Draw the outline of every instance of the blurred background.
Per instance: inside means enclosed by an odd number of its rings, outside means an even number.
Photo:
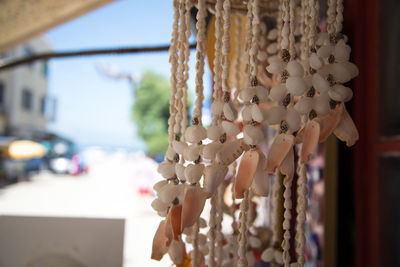
[[[160,220],[150,206],[153,197],[152,184],[161,178],[156,172],[157,162],[161,161],[167,146],[167,128],[170,68],[167,49],[161,52],[106,54],[90,56],[47,58],[5,68],[10,62],[44,53],[139,47],[169,46],[171,36],[173,12],[171,1],[155,0],[139,1],[127,0],[7,1],[0,2],[0,139],[0,266],[53,266],[50,260],[65,261],[65,266],[168,266],[170,262],[167,256],[160,262],[150,261],[152,237]],[[308,239],[307,258],[309,266],[400,266],[400,210],[398,188],[400,175],[399,110],[397,102],[399,94],[397,77],[400,72],[400,2],[393,0],[346,0],[345,5],[344,33],[349,36],[353,60],[360,68],[360,75],[352,84],[355,96],[348,107],[360,132],[360,140],[352,150],[332,139],[320,148],[309,169],[310,203],[307,228]],[[123,226],[107,225],[105,229],[121,229],[123,236],[115,236],[115,264],[93,263],[92,258],[100,257],[99,253],[86,258],[82,249],[111,241],[99,230],[92,234],[98,238],[89,243],[60,245],[57,234],[45,234],[48,228],[31,228],[17,222],[20,217],[62,218],[66,222],[71,218],[92,219],[101,218],[121,221]],[[205,82],[204,123],[210,122],[211,72],[206,66]],[[189,109],[193,101],[195,56],[191,52],[189,80]],[[38,231],[48,238],[26,247],[22,237],[31,235],[30,231]],[[67,227],[53,231],[67,235],[84,233],[86,228],[69,233]],[[1,232],[14,231],[8,239]],[[45,257],[48,265],[39,263]],[[4,222],[6,217],[12,220],[8,223]],[[195,43],[193,32],[190,41]]]

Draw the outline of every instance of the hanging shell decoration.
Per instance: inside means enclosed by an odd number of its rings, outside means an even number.
[[[307,165],[321,144],[332,134],[349,146],[353,146],[358,139],[358,132],[344,104],[354,96],[347,83],[358,75],[358,68],[349,61],[351,49],[346,36],[342,33],[343,13],[343,0],[328,0],[327,28],[324,32],[320,27],[320,3],[316,0],[285,0],[275,1],[253,0],[244,1],[226,0],[173,0],[174,19],[170,53],[171,73],[171,91],[169,129],[169,146],[164,160],[157,169],[164,179],[153,185],[157,198],[150,204],[162,219],[154,236],[151,258],[159,261],[167,253],[175,266],[252,266],[260,260],[279,266],[305,266],[305,238],[304,228],[307,205]],[[196,21],[196,98],[190,127],[186,115],[190,25],[192,9],[197,10]],[[205,127],[202,122],[203,82],[206,52],[213,72],[212,117],[211,125]],[[270,225],[255,224],[259,216],[270,216]],[[222,222],[230,216],[231,230],[222,229]],[[262,210],[262,200],[270,207],[270,214]],[[295,190],[296,206],[293,207],[292,190]],[[290,247],[294,248],[295,254],[290,252]],[[296,175],[297,185],[293,182]]]

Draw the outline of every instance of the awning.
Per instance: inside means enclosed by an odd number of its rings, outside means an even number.
[[[91,11],[108,3],[114,0],[55,0],[37,0],[33,1],[21,0],[1,0],[0,17],[0,53],[17,45],[25,42],[35,36],[45,32],[51,28]]]

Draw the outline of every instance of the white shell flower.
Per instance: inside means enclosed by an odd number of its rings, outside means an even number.
[[[296,60],[292,60],[290,61],[289,61],[286,67],[286,68],[288,72],[291,77],[303,77],[304,75],[304,70],[302,65]]]
[[[299,130],[301,125],[301,119],[299,114],[294,108],[290,107],[286,108],[281,106],[277,106],[270,109],[268,120],[267,120],[271,126],[272,125],[281,124],[281,130],[283,130],[286,132],[291,133],[295,132]]]
[[[171,162],[166,160],[159,164],[157,171],[166,179],[169,179],[174,177],[175,175],[175,162]]]
[[[184,172],[186,179],[190,184],[193,184],[199,182],[203,174],[204,166],[203,164],[189,164],[186,168]]]
[[[193,145],[185,148],[183,156],[184,156],[185,160],[190,161],[195,161],[199,159],[203,145]]]
[[[227,121],[223,121],[222,123],[222,127],[227,135],[231,136],[235,136],[239,134],[240,132],[240,130],[237,124],[237,123]]]
[[[184,151],[184,150],[188,145],[187,143],[180,141],[174,140],[172,143],[172,145],[177,154],[183,155]]]
[[[211,125],[207,130],[207,136],[209,139],[214,141],[219,140],[220,136],[224,134],[224,130],[221,125]]]
[[[222,148],[222,144],[221,143],[217,141],[218,142],[213,142],[206,145],[204,147],[202,150],[202,157],[205,159],[210,160],[214,160],[217,152]]]
[[[186,129],[185,136],[185,140],[186,140],[191,143],[197,144],[198,143],[207,137],[207,132],[206,130],[203,126],[199,125],[192,125]]]
[[[249,125],[245,125],[243,128],[244,140],[248,145],[256,145],[260,144],[263,140],[264,139],[264,135],[260,127],[258,126],[254,126],[250,124]]]

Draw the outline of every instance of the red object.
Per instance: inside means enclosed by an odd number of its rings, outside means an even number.
[[[142,195],[152,195],[152,190],[148,187],[139,187],[139,194]]]

